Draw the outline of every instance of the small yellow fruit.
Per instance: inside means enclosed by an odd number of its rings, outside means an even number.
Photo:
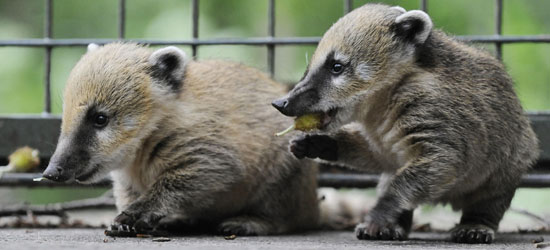
[[[39,155],[39,151],[35,149],[26,146],[16,150],[16,151],[9,156],[9,165],[11,165],[13,169],[13,172],[27,172],[34,169],[38,166],[40,162]]]
[[[323,117],[324,116],[320,113],[314,113],[310,114],[307,114],[296,118],[294,124],[285,130],[275,134],[277,136],[281,136],[293,130],[308,131],[314,130],[315,129],[319,129],[321,125],[321,121]]]

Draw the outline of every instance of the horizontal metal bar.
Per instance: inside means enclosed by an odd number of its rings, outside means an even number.
[[[189,46],[198,45],[202,46],[207,45],[253,45],[257,46],[268,45],[316,45],[319,41],[321,37],[252,37],[250,38],[230,38],[208,39],[174,40],[133,39],[121,40],[127,42],[134,42],[142,44],[159,45],[187,45]],[[19,39],[17,40],[0,40],[0,47],[49,47],[47,46],[58,47],[85,46],[91,43],[103,44],[120,41],[119,39]],[[470,36],[456,36],[456,38],[463,41],[481,43],[550,43],[550,35],[535,35],[515,36],[501,35],[474,35]]]
[[[373,174],[343,174],[323,173],[318,175],[318,185],[321,187],[348,188],[371,188],[376,186],[379,179],[379,175]],[[531,188],[550,187],[550,174],[536,173],[538,174],[527,174],[523,176],[519,187]]]
[[[48,160],[52,155],[55,149],[60,132],[61,122],[61,117],[49,115],[48,116],[32,115],[11,115],[13,116],[0,117],[0,158],[6,159],[9,155],[19,147],[28,146],[39,150],[41,159],[44,160]]]
[[[61,120],[60,116],[50,115],[46,117],[37,115],[28,115],[18,116],[13,115],[9,116],[0,116],[0,146],[0,159],[5,158],[18,147],[27,145],[39,149],[41,153],[41,157],[50,158],[57,143],[57,139],[59,135]],[[550,112],[529,112],[528,115],[534,130],[537,134],[539,140],[539,144],[542,151],[540,156],[540,160],[550,162]],[[541,167],[548,168],[549,163]]]
[[[319,187],[349,188],[370,188],[376,186],[379,180],[379,175],[371,174],[340,174],[324,173],[320,173],[317,178]]]
[[[41,181],[35,181],[32,179],[42,177],[42,173],[4,173],[0,179],[0,187],[63,187],[110,187],[112,182],[108,179],[105,179],[96,183],[90,185],[86,185],[75,182],[75,181],[64,183],[55,182],[45,179]]]
[[[266,45],[298,45],[302,44],[309,45],[313,45],[317,44],[320,38],[316,37],[288,38],[255,37],[257,38],[234,38],[202,40],[197,39],[185,40],[159,40],[137,39],[128,39],[122,41],[129,42],[133,42],[142,44],[159,45],[203,45],[255,45],[259,46]],[[0,46],[36,47],[53,46],[63,46],[67,47],[74,46],[86,46],[90,43],[104,44],[119,41],[118,39],[47,39],[25,39],[21,40],[0,40]]]
[[[5,216],[21,216],[28,215],[30,212],[34,215],[53,215],[63,217],[67,216],[67,212],[88,209],[110,209],[115,208],[115,197],[108,197],[100,196],[100,197],[77,200],[55,203],[33,205],[29,204],[4,204],[0,205],[0,217]]]
[[[111,187],[111,182],[109,179],[105,179],[97,183],[90,185],[86,185],[75,182],[63,183],[59,183],[48,180],[37,181],[33,181],[33,178],[41,177],[41,173],[5,173],[0,179],[0,187],[68,187]],[[379,175],[375,174],[366,174],[344,173],[337,174],[331,173],[322,173],[318,175],[318,185],[321,187],[348,188],[371,188],[376,186],[379,180]],[[550,174],[546,173],[533,173],[523,175],[520,187],[533,188],[550,187]]]

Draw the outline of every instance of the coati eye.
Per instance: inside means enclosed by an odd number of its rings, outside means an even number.
[[[106,115],[100,114],[96,114],[94,118],[94,126],[98,128],[101,128],[107,125],[108,121],[108,117]]]
[[[343,65],[340,63],[334,63],[331,68],[331,73],[335,75],[338,75],[342,73],[344,69],[344,65]]]

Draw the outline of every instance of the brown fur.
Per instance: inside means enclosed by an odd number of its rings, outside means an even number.
[[[377,204],[355,231],[360,239],[404,239],[410,229],[411,211],[422,203],[435,202],[450,203],[454,208],[463,210],[461,222],[453,232],[453,241],[472,243],[490,243],[504,212],[508,207],[521,177],[531,166],[538,156],[537,141],[515,93],[512,81],[499,61],[484,52],[457,41],[440,31],[431,29],[432,25],[427,15],[418,11],[409,12],[383,5],[368,4],[344,16],[325,33],[302,81],[284,98],[274,102],[274,106],[287,115],[300,115],[313,112],[323,112],[330,123],[323,128],[328,134],[310,135],[294,140],[290,149],[299,157],[337,158],[336,163],[367,171],[382,172],[389,176],[380,186],[381,194]],[[342,73],[333,73],[335,62],[346,66]]]
[[[219,61],[187,61],[173,47],[156,59],[148,48],[132,44],[115,43],[101,47],[84,55],[71,73],[65,91],[62,133],[58,147],[44,176],[59,180],[74,178],[87,184],[112,171],[117,206],[121,214],[115,219],[116,223],[134,226],[137,230],[172,229],[188,232],[205,225],[207,231],[216,230],[224,234],[257,235],[286,233],[318,227],[318,209],[316,189],[316,168],[311,162],[295,159],[287,150],[287,140],[273,136],[274,132],[291,124],[291,120],[280,116],[268,106],[270,100],[284,92],[285,88],[257,70],[234,63]],[[92,126],[99,112],[109,117],[109,124],[102,128]]]

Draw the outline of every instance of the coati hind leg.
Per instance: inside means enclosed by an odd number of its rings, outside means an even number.
[[[463,214],[460,222],[456,227],[451,230],[451,240],[458,243],[465,243],[478,244],[482,243],[489,244],[494,240],[495,232],[498,228],[499,223],[510,204],[515,191],[513,190],[507,194],[506,194],[483,200],[472,204],[463,209]]]
[[[227,235],[253,236],[257,236],[271,234],[275,233],[280,231],[281,226],[260,217],[254,216],[237,216],[225,220],[218,225],[217,229],[220,234]]]

